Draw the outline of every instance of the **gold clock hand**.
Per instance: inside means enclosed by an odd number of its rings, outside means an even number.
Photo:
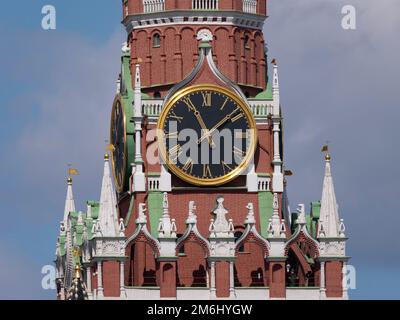
[[[194,114],[199,123],[201,127],[205,132],[206,133],[208,133],[209,130],[208,130],[200,113],[193,104],[190,98],[185,98],[183,101]],[[215,144],[210,135],[207,135],[207,138],[209,143],[212,148],[215,148]]]
[[[214,131],[215,131],[224,124],[231,119],[234,114],[240,109],[238,108],[232,112],[232,113],[228,115],[224,118],[212,128],[201,137],[197,142],[199,144],[205,139],[211,136]]]

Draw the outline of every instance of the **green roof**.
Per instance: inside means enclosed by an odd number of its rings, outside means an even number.
[[[268,82],[266,90],[258,94],[254,99],[255,100],[273,100],[272,89],[269,83]]]

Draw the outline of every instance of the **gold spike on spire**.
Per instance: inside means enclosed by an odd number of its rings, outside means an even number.
[[[76,279],[80,279],[81,269],[79,264],[76,264],[75,269],[75,277]]]

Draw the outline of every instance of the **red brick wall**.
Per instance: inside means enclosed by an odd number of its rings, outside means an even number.
[[[257,243],[253,240],[250,240],[244,243],[244,248],[243,252],[237,252],[237,256],[235,261],[236,285],[243,287],[260,286],[267,286],[267,274],[265,268],[264,249]]]
[[[184,242],[184,255],[180,255],[178,259],[178,282],[179,286],[187,287],[198,286],[206,286],[206,275],[205,273],[207,269],[206,253],[202,247],[197,241],[193,240],[188,240]]]
[[[129,256],[128,275],[126,282],[131,286],[157,286],[157,280],[158,266],[154,256],[154,251],[150,244],[146,242],[146,238],[142,238],[128,246],[127,251],[127,255]]]
[[[151,96],[156,92],[163,94],[174,84],[184,79],[193,69],[198,58],[198,42],[196,38],[197,32],[206,26],[178,26],[150,28],[133,31],[130,36],[132,61],[131,66],[131,71],[134,75],[134,65],[142,60],[142,81],[143,91]],[[265,76],[264,38],[260,31],[229,26],[208,26],[215,36],[213,43],[213,50],[216,62],[222,73],[232,80],[238,83],[253,96],[262,91],[266,87]],[[152,36],[156,33],[161,34],[161,47],[153,47],[153,41]],[[245,35],[249,36],[249,47],[244,47]],[[167,84],[167,88],[161,88]]]
[[[327,297],[342,297],[343,292],[342,279],[342,265],[343,265],[341,261],[330,261],[325,263],[325,270],[326,274],[325,278],[326,284],[326,293]]]
[[[270,291],[270,297],[273,298],[283,298],[286,296],[285,279],[285,263],[283,262],[271,262],[269,267],[270,271],[270,279],[269,283]]]
[[[118,261],[104,261],[103,264],[102,268],[103,276],[103,280],[104,296],[107,297],[119,297],[120,295],[120,262]]]
[[[161,278],[160,281],[160,294],[161,298],[172,297],[176,297],[176,262],[161,262],[160,265]]]

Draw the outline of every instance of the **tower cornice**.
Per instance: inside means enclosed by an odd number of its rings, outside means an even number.
[[[262,30],[267,16],[236,11],[204,11],[182,10],[174,10],[170,11],[166,11],[150,13],[146,13],[131,15],[127,16],[122,22],[129,34],[134,30],[155,27],[162,27],[172,25],[220,25],[241,27],[258,30]]]

